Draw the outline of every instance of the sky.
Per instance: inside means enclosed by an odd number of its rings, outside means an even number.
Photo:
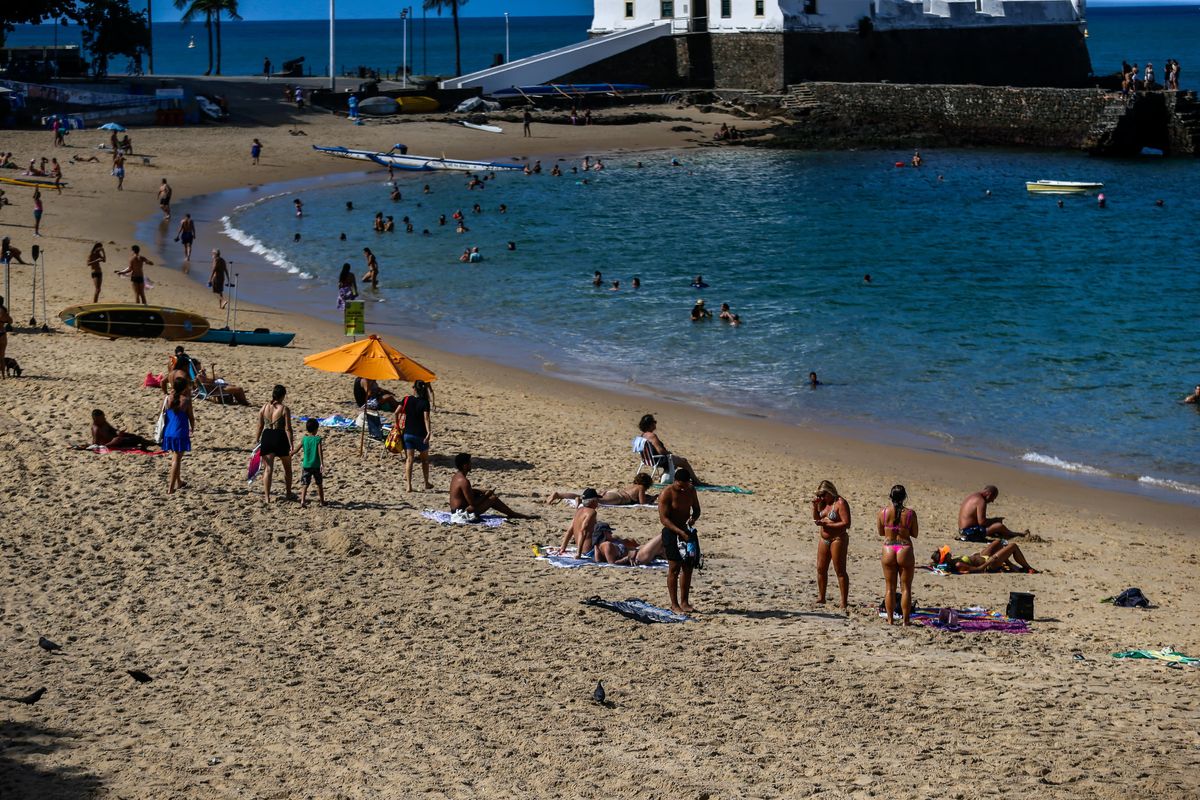
[[[460,10],[460,16],[500,17],[506,12],[513,16],[591,16],[593,12],[593,0],[492,0],[466,0]],[[253,20],[296,19],[328,19],[329,0],[239,0],[243,18]],[[337,19],[375,19],[399,14],[399,10],[406,5],[412,7],[415,17],[421,17],[421,0],[383,4],[370,0],[335,0]],[[1200,6],[1200,0],[1088,0],[1088,6],[1193,5]],[[171,0],[160,0],[151,3],[155,22],[177,21],[183,12],[175,9]],[[145,0],[130,0],[130,5],[136,9],[143,7]],[[443,16],[450,16],[445,10]]]
[[[506,12],[513,16],[591,16],[593,12],[593,0],[474,0],[467,0],[460,8],[460,16],[501,17]],[[240,12],[243,18],[253,20],[298,19],[328,19],[330,0],[239,0]],[[335,0],[336,17],[340,19],[398,17],[401,8],[409,5],[418,19],[421,15],[422,0],[411,0],[383,4],[369,0]],[[155,22],[166,22],[178,20],[182,12],[174,8],[172,0],[157,0],[152,7]],[[130,0],[130,5],[135,9],[143,8],[146,0]],[[444,10],[442,15],[449,19],[449,10]],[[436,17],[435,12],[427,12],[430,17]]]

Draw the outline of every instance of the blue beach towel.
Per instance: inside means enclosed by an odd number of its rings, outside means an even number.
[[[597,596],[593,596],[580,602],[586,605],[607,609],[643,623],[682,623],[689,620],[688,616],[674,612],[668,609],[655,606],[637,598],[631,598],[624,601],[612,601],[604,600]]]

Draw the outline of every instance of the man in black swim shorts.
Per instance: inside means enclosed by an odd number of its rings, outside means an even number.
[[[673,483],[660,494],[658,502],[665,558],[669,561],[667,582],[671,610],[683,613],[692,613],[696,610],[690,603],[690,590],[694,564],[686,559],[680,548],[680,539],[685,545],[697,535],[694,526],[701,513],[698,497],[689,471],[682,467],[675,470]]]
[[[988,517],[986,513],[988,505],[996,501],[999,493],[997,487],[990,484],[979,491],[968,495],[961,504],[958,519],[961,541],[984,542],[992,539],[1013,537],[1028,534],[1028,531],[1014,532],[1004,524],[1004,517]]]

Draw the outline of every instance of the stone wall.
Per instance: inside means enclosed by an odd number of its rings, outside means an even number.
[[[813,83],[805,84],[819,105],[798,119],[791,134],[783,132],[781,139],[794,135],[793,145],[806,147],[805,139],[815,139],[811,146],[858,146],[910,144],[916,146],[1015,146],[1078,149],[1090,149],[1098,120],[1118,99],[1098,89],[1042,89],[952,85],[927,86],[874,83]]]
[[[690,85],[687,70],[688,63],[686,37],[673,37],[669,36],[654,40],[557,78],[556,83],[633,83],[646,84],[654,88],[676,88]]]

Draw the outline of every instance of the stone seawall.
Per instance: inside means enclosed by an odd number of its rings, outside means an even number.
[[[1200,153],[1200,106],[1193,92],[1142,92],[1127,100],[1116,93],[1095,89],[1022,88],[963,85],[922,85],[812,82],[793,86],[778,106],[774,100],[755,109],[760,116],[785,114],[795,121],[775,128],[772,146],[819,149],[852,147],[941,146],[1004,146],[1083,150],[1100,155],[1132,156],[1146,147],[1162,150],[1166,155],[1195,155]]]

